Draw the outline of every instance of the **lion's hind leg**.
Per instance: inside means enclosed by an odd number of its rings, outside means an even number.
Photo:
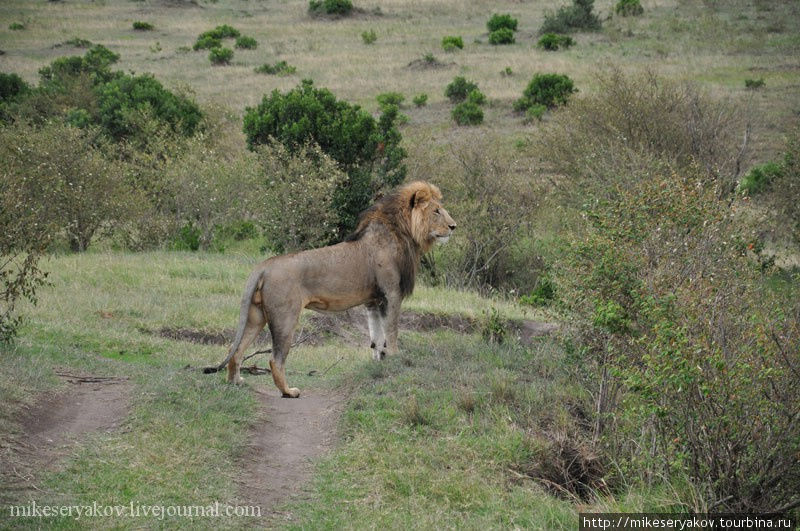
[[[270,362],[271,373],[276,387],[281,391],[283,398],[298,398],[300,393],[299,389],[289,387],[286,380],[285,371],[285,363],[291,344],[301,309],[301,306],[291,307],[287,305],[282,313],[281,317],[270,320],[270,330],[272,335],[273,345],[273,351],[272,358]]]
[[[227,368],[228,369],[227,380],[230,383],[239,383],[243,382],[240,372],[243,357],[245,352],[255,338],[263,329],[266,324],[264,313],[260,307],[254,304],[251,304],[248,312],[248,316],[242,338],[238,346],[233,346],[236,348],[236,352],[229,362]]]

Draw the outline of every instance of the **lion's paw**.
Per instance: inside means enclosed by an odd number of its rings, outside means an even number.
[[[287,393],[283,393],[282,396],[284,398],[297,398],[300,396],[300,392],[298,388],[289,388]]]

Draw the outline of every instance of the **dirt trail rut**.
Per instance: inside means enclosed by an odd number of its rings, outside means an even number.
[[[10,441],[4,441],[0,447],[0,480],[3,484],[6,496],[32,489],[39,489],[36,485],[41,472],[58,466],[75,442],[88,434],[116,429],[127,414],[131,385],[125,379],[79,375],[60,375],[69,383],[64,389],[44,395],[24,412],[19,420],[22,432]]]
[[[310,389],[301,391],[301,396],[296,399],[283,399],[277,391],[257,391],[263,408],[263,418],[252,431],[249,446],[245,450],[239,464],[242,471],[239,480],[240,503],[260,506],[262,516],[269,518],[290,518],[291,516],[276,512],[277,508],[291,497],[302,495],[311,478],[314,460],[333,447],[337,436],[336,428],[343,406],[344,396],[333,392]]]

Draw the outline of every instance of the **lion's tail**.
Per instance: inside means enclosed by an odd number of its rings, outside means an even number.
[[[219,371],[227,365],[239,347],[242,341],[248,318],[249,310],[254,293],[258,288],[260,283],[263,270],[259,268],[251,273],[246,283],[240,307],[240,317],[236,334],[231,347],[226,358],[215,368],[207,368],[203,371],[207,373]]]

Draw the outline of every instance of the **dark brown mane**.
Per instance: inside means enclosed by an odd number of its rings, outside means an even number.
[[[401,276],[400,283],[401,296],[405,298],[413,292],[417,270],[421,255],[428,249],[423,248],[424,242],[420,242],[415,238],[412,223],[412,213],[414,206],[415,194],[422,189],[432,196],[440,199],[441,195],[437,189],[426,183],[418,181],[397,188],[379,200],[361,214],[356,230],[344,241],[356,241],[361,239],[368,231],[383,228],[394,236],[399,245],[400,251],[397,262],[399,272]]]

